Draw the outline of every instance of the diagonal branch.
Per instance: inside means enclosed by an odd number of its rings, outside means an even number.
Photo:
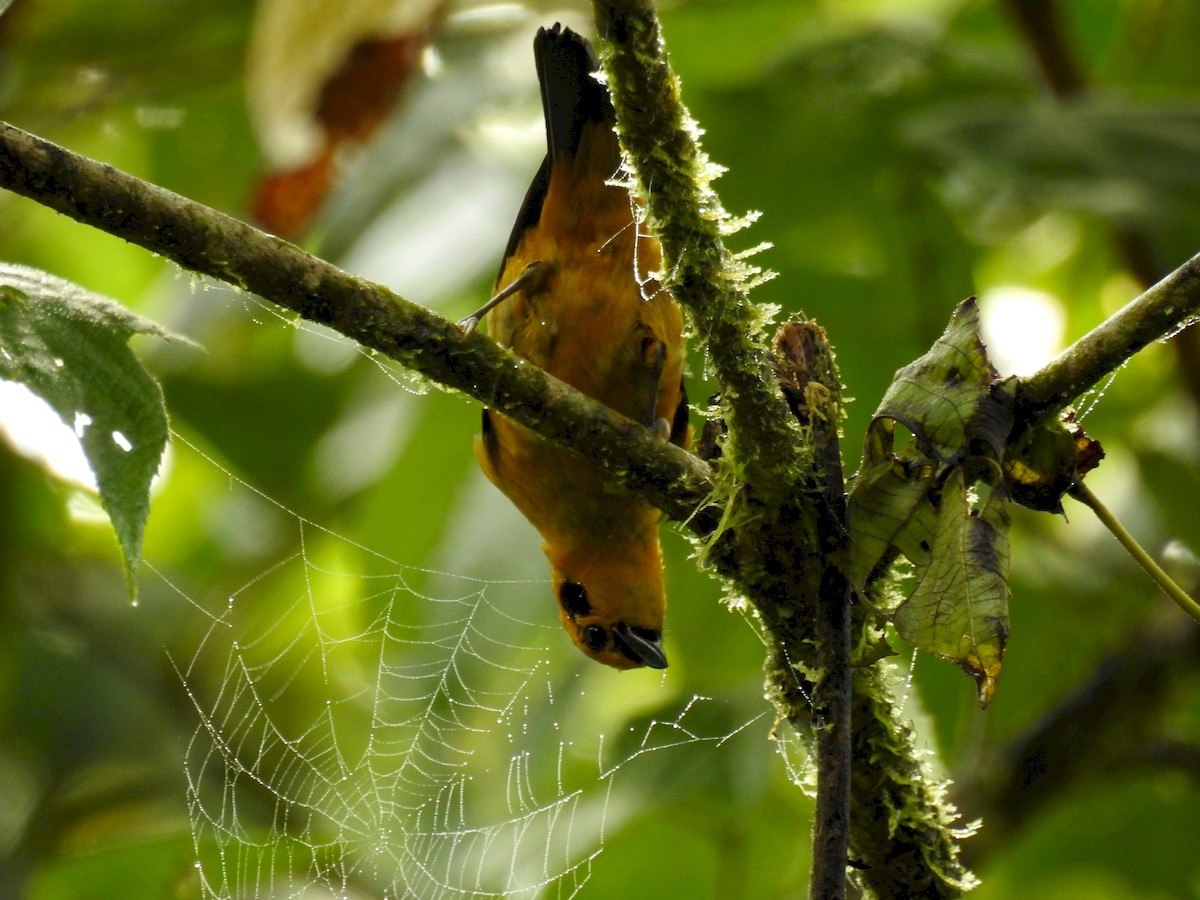
[[[690,517],[711,491],[707,465],[479,334],[467,336],[452,322],[377,285],[349,274],[283,240],[208,207],[0,122],[0,186],[170,259],[186,269],[205,274],[254,293],[313,322],[321,323],[441,384],[480,400],[543,435],[595,459],[613,481],[636,491],[677,520]]]
[[[1122,365],[1146,345],[1170,336],[1193,321],[1200,313],[1200,253],[1189,260],[1062,352],[1059,356],[1033,375],[1022,381],[1017,390],[1018,419],[1033,423],[1054,414]]]

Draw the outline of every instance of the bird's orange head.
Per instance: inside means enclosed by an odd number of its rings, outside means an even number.
[[[595,555],[594,545],[583,553],[563,552],[562,548],[547,544],[545,551],[552,565],[554,589],[562,625],[578,648],[592,659],[618,669],[646,667],[664,669],[667,665],[662,639],[665,602],[662,561],[657,539],[655,534],[654,539],[635,546],[612,548],[602,556]]]

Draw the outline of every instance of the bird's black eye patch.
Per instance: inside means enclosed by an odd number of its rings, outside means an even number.
[[[581,583],[570,581],[564,581],[559,589],[559,601],[565,611],[573,617],[587,615],[591,610],[586,588]]]
[[[593,624],[584,628],[581,633],[581,638],[584,644],[593,651],[598,651],[608,646],[609,638],[607,630],[601,626]]]

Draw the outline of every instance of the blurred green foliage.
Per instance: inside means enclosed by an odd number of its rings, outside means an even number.
[[[483,484],[470,455],[479,410],[279,317],[253,298],[189,278],[148,254],[10,195],[0,196],[0,260],[41,268],[112,297],[207,349],[136,345],[163,385],[174,431],[200,452],[180,445],[153,499],[139,607],[128,606],[115,539],[69,484],[0,443],[0,897],[197,896],[183,758],[198,718],[180,676],[213,628],[210,613],[294,553],[358,577],[342,625],[351,634],[383,604],[368,580],[404,567],[411,590],[449,597],[453,575],[501,581],[545,578],[535,536]],[[664,37],[711,156],[730,170],[717,185],[729,210],[763,210],[761,222],[734,238],[735,248],[772,241],[758,261],[780,273],[755,298],[814,316],[833,339],[852,404],[843,449],[853,471],[869,415],[897,369],[926,351],[964,296],[1017,285],[1057,299],[1070,341],[1139,290],[1123,241],[1133,234],[1164,272],[1200,249],[1200,56],[1200,6],[1189,1],[1072,0],[1058,4],[1069,45],[1092,90],[1064,105],[1048,94],[1030,49],[999,0],[694,0],[663,5]],[[997,789],[1019,766],[1005,753],[1122,652],[1173,631],[1175,612],[1079,506],[1068,506],[1069,520],[1018,512],[1012,533],[1012,634],[994,704],[981,713],[971,681],[947,662],[917,658],[908,707],[945,772],[965,787],[957,798],[967,817],[985,815],[984,832],[967,844],[987,897],[1200,897],[1200,862],[1188,851],[1200,801],[1198,643],[1183,641],[1144,695],[1130,682],[1061,726],[1079,764],[1037,799]],[[711,734],[755,723],[727,747],[698,741],[631,768],[610,818],[581,896],[790,897],[805,893],[809,806],[768,741],[758,639],[720,600],[720,585],[696,570],[687,541],[668,532],[669,672],[663,684],[591,671],[549,638],[560,705],[549,713],[622,735],[700,695],[717,700]],[[17,0],[0,21],[0,117],[195,199],[244,216],[261,163],[244,105],[243,72],[253,4],[231,0]],[[564,11],[541,3],[528,13],[470,29],[450,18],[439,37],[440,74],[418,79],[395,118],[349,167],[310,248],[451,316],[469,311],[485,296],[521,195],[541,153],[535,141],[495,138],[497,119],[537,132],[529,37]],[[1200,553],[1197,398],[1177,376],[1187,343],[1150,346],[1117,375],[1084,423],[1109,456],[1089,482],[1154,553],[1173,537]],[[253,593],[257,621],[286,619],[302,586],[288,573]],[[539,581],[510,592],[518,619],[554,624],[549,587]],[[222,671],[191,670],[187,684],[201,695],[225,684]],[[692,358],[691,397],[713,393],[702,359]],[[415,159],[405,153],[418,134],[430,149]],[[436,612],[415,607],[412,622],[434,621]]]

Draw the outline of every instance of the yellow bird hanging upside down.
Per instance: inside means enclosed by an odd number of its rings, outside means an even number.
[[[599,66],[587,41],[558,25],[538,31],[534,50],[546,122],[548,153],[525,197],[506,250],[493,299],[466,322],[477,321],[486,311],[489,333],[497,342],[622,414],[654,428],[680,446],[689,444],[688,408],[682,381],[685,352],[681,313],[671,296],[647,276],[661,265],[657,241],[640,232],[628,190],[611,183],[621,168],[614,112],[606,87],[594,76]],[[631,493],[606,488],[593,462],[556,445],[486,408],[475,452],[484,472],[540,533],[551,568],[562,623],[577,646],[591,658],[616,668],[667,667],[662,641],[665,601],[659,532],[660,512]]]

